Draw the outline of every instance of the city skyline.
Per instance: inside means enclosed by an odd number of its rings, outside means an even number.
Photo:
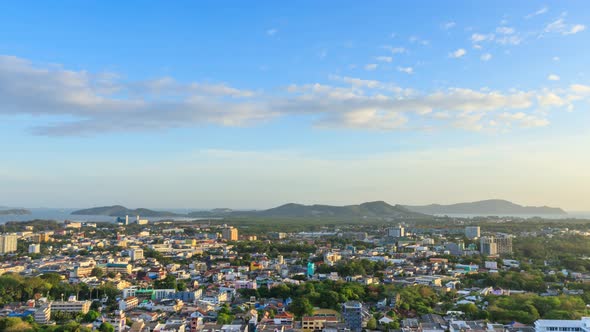
[[[132,207],[211,208],[267,208],[289,202],[342,205],[378,200],[402,204],[456,203],[498,198],[525,205],[561,207],[569,211],[589,211],[590,177],[588,170],[590,78],[587,70],[590,41],[587,29],[590,6],[583,2],[509,2],[479,3],[461,2],[408,4],[379,1],[371,7],[352,2],[302,2],[295,5],[261,2],[253,4],[225,2],[125,4],[105,2],[35,4],[29,7],[25,2],[0,5],[0,146],[4,155],[0,169],[0,206],[81,207],[120,204]]]

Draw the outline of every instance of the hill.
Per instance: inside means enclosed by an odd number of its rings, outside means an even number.
[[[138,215],[144,217],[169,217],[184,216],[184,215],[166,211],[157,211],[144,208],[133,209],[129,209],[123,206],[119,205],[115,205],[113,206],[96,207],[92,208],[79,210],[71,212],[72,215],[100,215],[118,217],[122,217],[127,215],[132,216]]]
[[[279,218],[301,218],[328,217],[348,219],[357,218],[421,218],[426,216],[420,213],[412,212],[400,205],[394,206],[382,201],[369,202],[358,205],[337,206],[325,205],[307,205],[292,203],[285,204],[271,209],[258,211],[224,211],[225,213],[216,215],[225,217],[240,217]],[[192,217],[209,217],[215,215],[212,210],[188,213]]]
[[[0,211],[0,215],[28,215],[32,214],[30,210],[17,208],[19,209],[1,209]]]
[[[438,215],[445,214],[460,214],[483,215],[563,215],[567,214],[563,209],[544,206],[539,207],[519,205],[506,200],[494,199],[480,201],[447,205],[434,204],[419,206],[405,206],[408,210],[426,214],[434,214]]]

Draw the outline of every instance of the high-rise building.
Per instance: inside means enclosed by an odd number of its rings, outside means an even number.
[[[498,254],[502,255],[507,254],[512,254],[513,249],[512,248],[512,237],[509,235],[504,235],[496,238],[496,239]]]
[[[0,254],[4,254],[14,252],[17,250],[17,237],[18,236],[14,235],[4,234],[6,235],[0,235]]]
[[[237,241],[238,239],[238,229],[230,226],[222,229],[222,238],[229,241]]]
[[[512,254],[512,238],[508,235],[502,235],[497,237],[491,236],[485,236],[480,238],[480,251],[482,255],[490,256],[501,255]]]
[[[482,255],[489,256],[494,256],[498,254],[497,245],[495,237],[491,236],[485,236],[480,238],[480,252]]]
[[[143,249],[137,248],[135,248],[128,251],[131,261],[135,261],[139,260],[144,259],[144,253]]]
[[[405,235],[405,230],[403,226],[399,225],[398,226],[398,227],[389,228],[388,231],[388,236],[391,237],[397,238],[404,237]]]
[[[469,239],[475,239],[480,237],[480,227],[478,226],[466,226],[465,229],[465,236]]]
[[[362,330],[362,324],[363,320],[362,311],[362,304],[357,301],[349,301],[342,304],[342,317],[347,326],[351,331],[355,331],[357,332]]]

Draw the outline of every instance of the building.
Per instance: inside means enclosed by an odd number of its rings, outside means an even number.
[[[51,239],[51,234],[46,232],[44,232],[37,234],[33,234],[33,236],[31,238],[33,242],[38,243],[42,243],[49,242]]]
[[[131,310],[135,308],[139,305],[139,300],[137,297],[133,296],[129,296],[129,297],[120,300],[119,303],[119,309],[122,311],[127,311]]]
[[[222,229],[222,237],[224,240],[231,241],[237,241],[238,239],[238,231],[236,228],[232,227],[226,227]]]
[[[106,272],[109,273],[111,272],[116,273],[127,274],[131,274],[132,270],[132,266],[131,264],[123,263],[107,263],[106,266]]]
[[[466,226],[465,229],[465,236],[469,239],[475,239],[480,237],[480,227],[478,226]]]
[[[512,254],[513,250],[512,247],[512,237],[509,235],[504,235],[502,236],[496,238],[496,239],[498,254],[502,255],[507,254]]]
[[[136,216],[136,224],[141,225],[146,225],[150,222],[149,221],[148,219],[140,219],[140,215]]]
[[[34,317],[35,322],[36,322],[40,324],[46,324],[50,321],[51,317],[51,303],[47,303],[38,308],[35,312]]]
[[[114,327],[114,331],[117,332],[124,332],[126,329],[126,317],[125,312],[121,310],[117,310],[112,314],[106,316],[103,320],[105,323],[109,323],[110,324]]]
[[[59,311],[66,312],[80,312],[86,314],[90,309],[91,301],[78,301],[74,298],[67,301],[55,301],[50,304],[51,312],[55,312]]]
[[[338,318],[335,314],[331,314],[325,315],[321,314],[323,315],[305,316],[302,317],[302,329],[305,331],[319,331],[323,330],[326,325],[330,323],[338,323]]]
[[[344,321],[347,327],[354,331],[358,332],[362,330],[363,317],[362,310],[362,304],[357,301],[349,301],[342,304],[342,309],[341,314]]]
[[[137,248],[136,249],[132,249],[128,251],[131,261],[135,261],[144,259],[144,253],[143,249]]]
[[[480,252],[482,255],[489,256],[495,256],[498,254],[497,245],[495,237],[494,237],[485,236],[480,238]]]
[[[315,263],[314,263],[310,261],[307,265],[307,276],[308,278],[312,278],[315,273]]]
[[[512,254],[512,238],[508,235],[503,235],[498,237],[490,236],[485,236],[480,238],[480,251],[482,255],[491,256],[501,255]]]
[[[272,239],[279,240],[284,239],[287,237],[287,233],[283,232],[269,232],[268,235],[269,238]]]
[[[404,237],[405,235],[405,230],[403,226],[399,225],[398,227],[389,228],[388,231],[388,236],[391,237],[397,238]]]
[[[5,235],[0,235],[0,254],[5,254],[9,253],[16,252],[17,248],[17,237],[16,235],[4,234]]]
[[[39,253],[41,248],[40,244],[30,244],[28,248],[28,253],[32,254]]]
[[[549,320],[543,319],[537,320],[534,324],[535,332],[590,332],[590,317],[583,317],[579,320]]]

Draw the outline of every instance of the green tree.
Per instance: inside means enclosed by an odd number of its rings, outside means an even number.
[[[301,319],[300,318],[306,315],[310,315],[313,314],[313,307],[309,300],[307,298],[303,297],[298,297],[292,302],[290,306],[291,312],[293,312],[297,318]]]
[[[105,322],[100,325],[99,330],[101,332],[114,332],[115,330],[115,328],[110,324],[106,322]]]
[[[371,330],[375,330],[377,327],[377,321],[375,317],[371,317],[368,321],[366,327],[367,329]]]
[[[96,311],[92,310],[89,310],[83,317],[83,321],[88,323],[91,322],[95,321],[96,319],[100,317],[100,313]]]

